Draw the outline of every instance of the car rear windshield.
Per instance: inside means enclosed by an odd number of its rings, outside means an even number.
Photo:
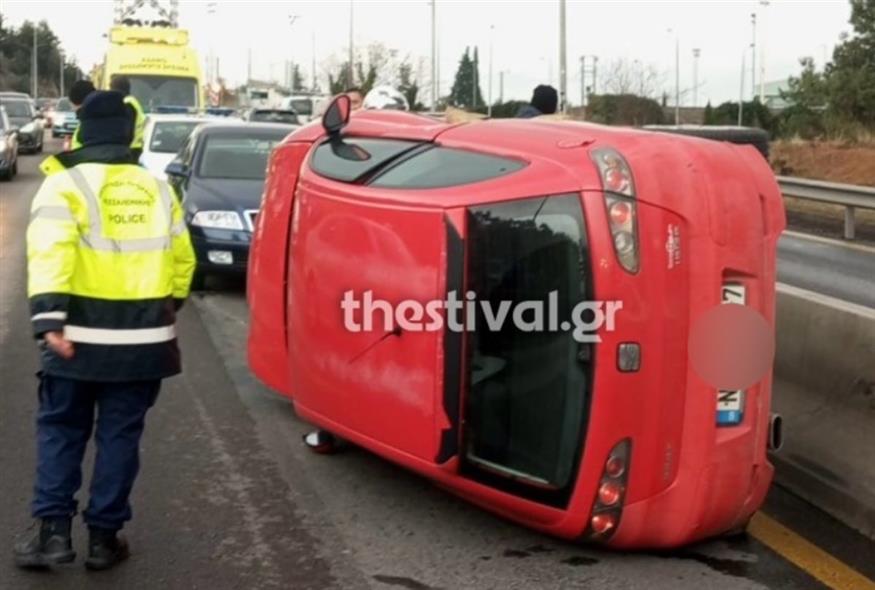
[[[164,122],[156,122],[150,143],[149,150],[153,152],[166,153],[177,153],[182,145],[190,135],[193,130],[200,122],[195,121],[168,121]]]
[[[55,107],[55,111],[73,111],[72,105],[68,99],[60,99]]]
[[[368,138],[344,138],[341,143],[326,142],[316,148],[311,163],[312,168],[321,175],[344,182],[364,182],[370,186],[397,189],[415,189],[442,188],[478,182],[498,177],[518,171],[527,165],[523,161],[459,149],[439,146],[422,142]]]
[[[416,189],[450,187],[491,179],[518,171],[527,164],[521,161],[459,149],[435,146],[404,159],[397,164],[389,167],[370,182],[371,186],[390,188],[407,188]]]
[[[361,138],[345,138],[342,144],[326,142],[316,148],[311,163],[312,168],[320,175],[343,182],[354,182],[372,173],[401,155],[424,144],[410,141]]]
[[[285,136],[286,132],[278,132],[274,134],[263,134],[255,136],[211,136],[207,137],[198,172],[199,176],[205,178],[216,178],[261,180],[265,178],[267,162],[271,151]]]
[[[521,485],[532,493],[552,492],[557,503],[572,488],[584,439],[588,400],[590,345],[578,342],[569,328],[574,326],[576,304],[588,300],[589,285],[586,231],[579,195],[571,194],[503,202],[468,209],[467,284],[477,295],[475,330],[468,333],[468,393],[466,403],[465,460],[469,470],[498,480],[495,485]],[[542,318],[555,318],[555,327],[529,331],[508,320],[496,329],[490,329],[485,304],[489,304],[491,318],[509,301],[513,307],[521,303],[542,302]],[[523,314],[524,321],[531,322],[538,312]]]
[[[6,110],[8,116],[17,118],[32,117],[32,112],[31,107],[28,101],[24,100],[17,100],[3,99],[2,103]]]
[[[290,101],[290,105],[298,114],[308,116],[312,114],[312,101],[309,99],[293,99]]]
[[[250,120],[256,122],[286,123],[287,124],[297,124],[298,120],[294,111],[274,110],[256,110],[250,115]]]

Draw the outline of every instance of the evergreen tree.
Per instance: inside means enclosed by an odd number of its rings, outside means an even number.
[[[459,63],[454,82],[449,99],[449,104],[462,108],[473,108],[484,105],[481,92],[480,91],[476,65],[477,53],[476,48],[473,61],[470,55],[470,48],[466,47],[465,51]]]

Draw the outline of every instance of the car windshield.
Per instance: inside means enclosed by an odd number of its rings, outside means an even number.
[[[203,178],[215,178],[261,180],[265,178],[267,162],[270,152],[287,134],[283,131],[278,131],[273,134],[262,133],[255,136],[235,135],[216,135],[207,137],[203,153],[200,160],[198,175]]]
[[[149,146],[149,151],[163,153],[176,153],[187,139],[193,130],[200,122],[198,121],[167,121],[163,122],[156,122]]]
[[[299,114],[308,116],[312,114],[312,101],[309,99],[292,99],[290,102],[290,106]]]
[[[72,105],[68,99],[60,99],[55,107],[55,110],[61,112],[68,112],[73,111]]]
[[[261,122],[284,123],[293,124],[297,124],[298,121],[295,112],[291,111],[277,110],[256,110],[250,115],[250,121]]]
[[[160,106],[172,106],[195,107],[198,103],[198,93],[197,80],[190,78],[159,76],[129,76],[131,87],[131,92],[139,101],[146,112],[150,112]]]
[[[19,100],[3,100],[3,105],[6,109],[7,115],[10,117],[22,118],[31,117],[31,107],[27,101]]]

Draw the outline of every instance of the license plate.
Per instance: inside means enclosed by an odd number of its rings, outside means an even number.
[[[743,418],[745,391],[741,390],[731,391],[721,390],[717,392],[716,415],[716,422],[718,426],[735,426],[741,423]],[[721,300],[723,304],[731,304],[746,305],[746,289],[744,285],[739,283],[724,283],[721,292]]]
[[[743,421],[744,399],[745,392],[743,390],[729,391],[722,390],[717,392],[717,426],[734,426],[739,424]]]

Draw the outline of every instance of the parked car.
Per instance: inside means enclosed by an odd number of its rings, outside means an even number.
[[[305,124],[320,117],[325,106],[330,99],[330,97],[319,95],[293,95],[282,100],[281,108],[293,110],[297,113],[300,123]]]
[[[248,270],[249,366],[263,382],[292,400],[297,414],[315,425],[432,480],[476,505],[547,534],[622,548],[672,547],[743,529],[764,500],[773,474],[766,447],[781,424],[770,415],[771,377],[768,367],[753,385],[724,393],[694,372],[688,344],[695,322],[707,311],[722,311],[724,302],[742,305],[774,330],[776,243],[785,223],[781,194],[770,168],[754,148],[688,137],[565,121],[506,119],[450,124],[407,112],[378,110],[349,113],[349,98],[339,96],[325,112],[322,125],[302,126],[273,151],[253,240]],[[540,331],[495,320],[505,304],[547,303]],[[477,295],[461,329],[448,318],[452,297],[461,306],[469,291]],[[613,323],[576,311],[623,304]],[[376,309],[371,329],[365,328],[368,298]],[[346,302],[360,306],[348,324]]]
[[[188,115],[163,115],[149,114],[146,119],[144,134],[144,147],[140,160],[140,164],[148,169],[151,173],[160,178],[166,179],[165,168],[173,160],[195,128],[207,119],[203,117]]]
[[[18,136],[18,132],[12,128],[4,107],[0,105],[0,179],[5,180],[11,180],[17,174]]]
[[[63,136],[72,136],[78,126],[78,120],[72,104],[67,98],[60,98],[57,103],[53,114],[52,125],[52,137],[57,138]]]
[[[262,122],[299,125],[300,121],[298,115],[294,109],[280,109],[256,108],[250,110],[245,113],[243,119],[252,122]]]
[[[43,142],[44,128],[42,120],[34,108],[32,101],[28,94],[13,92],[0,92],[0,105],[4,106],[10,123],[13,127],[18,129],[18,146],[19,152],[26,152],[37,153],[43,151]]]
[[[259,211],[268,157],[274,146],[293,130],[292,126],[260,123],[222,122],[203,123],[194,130],[177,155],[166,167],[167,179],[181,200],[197,259],[194,288],[202,288],[206,277],[211,274],[222,273],[242,274],[246,271],[250,242],[254,221]]]

